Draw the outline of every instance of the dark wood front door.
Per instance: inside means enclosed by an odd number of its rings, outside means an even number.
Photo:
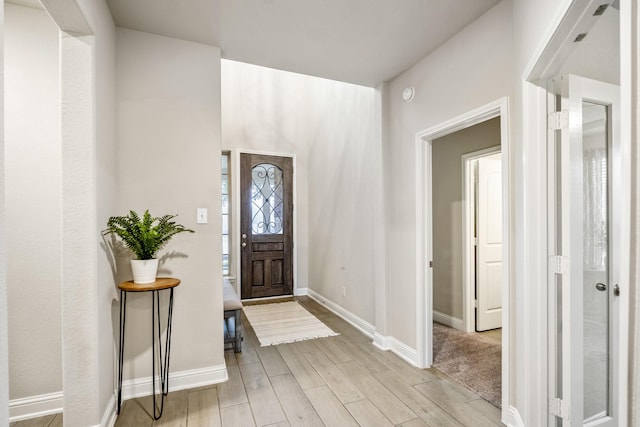
[[[293,288],[293,264],[292,260],[293,242],[293,202],[292,197],[293,167],[292,158],[241,153],[241,180],[241,227],[239,239],[241,247],[241,294],[243,299],[287,295],[291,295]]]

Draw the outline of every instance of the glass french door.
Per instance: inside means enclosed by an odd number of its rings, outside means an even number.
[[[550,258],[550,306],[552,310],[550,326],[550,355],[551,375],[550,424],[558,426],[616,426],[617,381],[618,324],[617,320],[619,265],[616,251],[619,240],[618,220],[620,177],[618,102],[619,94],[618,86],[569,75],[554,80],[556,97],[553,102],[557,111],[549,116],[551,133],[549,155],[550,233],[549,238]]]

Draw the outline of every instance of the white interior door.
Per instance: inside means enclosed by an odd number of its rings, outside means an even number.
[[[617,426],[617,406],[618,366],[616,362],[619,335],[617,318],[619,301],[617,289],[619,266],[616,249],[619,241],[619,227],[616,211],[619,207],[620,165],[618,129],[619,87],[574,76],[565,76],[556,81],[561,112],[553,117],[558,127],[553,154],[554,209],[555,235],[551,237],[552,259],[557,259],[551,292],[551,297],[555,306],[553,343],[554,353],[551,358],[555,363],[555,383],[550,408],[556,425],[569,426]]]
[[[477,227],[476,231],[477,241],[476,296],[477,302],[476,331],[484,331],[502,327],[502,202],[501,153],[478,159]]]

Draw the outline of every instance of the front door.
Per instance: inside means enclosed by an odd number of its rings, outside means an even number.
[[[550,303],[552,307],[552,359],[555,372],[551,382],[551,417],[555,426],[618,426],[618,371],[617,356],[619,349],[619,291],[620,269],[619,261],[620,175],[621,170],[618,115],[619,111],[619,87],[575,76],[565,76],[556,80],[557,99],[555,103],[559,111],[550,116],[550,128],[555,133],[549,152],[552,160],[550,177],[554,196],[551,200],[553,232],[549,240],[551,250],[550,263],[551,276]]]
[[[293,290],[293,193],[292,189],[293,175],[292,158],[242,153],[240,158],[241,222],[240,238],[241,254],[241,294],[243,299],[287,295],[291,295]]]

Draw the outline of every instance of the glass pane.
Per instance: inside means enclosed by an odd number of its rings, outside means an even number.
[[[252,233],[255,235],[274,234],[283,234],[283,171],[278,167],[271,164],[264,163],[252,167],[252,183],[251,187],[252,207]]]
[[[222,247],[223,245],[222,251],[224,255],[228,255],[229,253],[229,236],[227,235],[223,235],[222,238]]]
[[[610,363],[609,344],[609,286],[614,285],[609,283],[608,182],[608,154],[607,107],[583,101],[583,219],[584,303],[584,421],[594,420],[608,414],[610,396],[609,392],[609,367]]]
[[[222,214],[228,214],[229,212],[229,196],[227,195],[223,195],[222,198],[222,206],[221,204],[222,210]]]
[[[227,214],[223,214],[222,217],[222,234],[224,235],[228,235],[229,233],[229,217]]]
[[[228,188],[228,175],[222,175],[221,179],[222,181],[222,193],[223,195],[227,195],[229,193]]]
[[[221,173],[224,174],[228,174],[228,162],[229,158],[228,154],[222,154],[221,161]]]

